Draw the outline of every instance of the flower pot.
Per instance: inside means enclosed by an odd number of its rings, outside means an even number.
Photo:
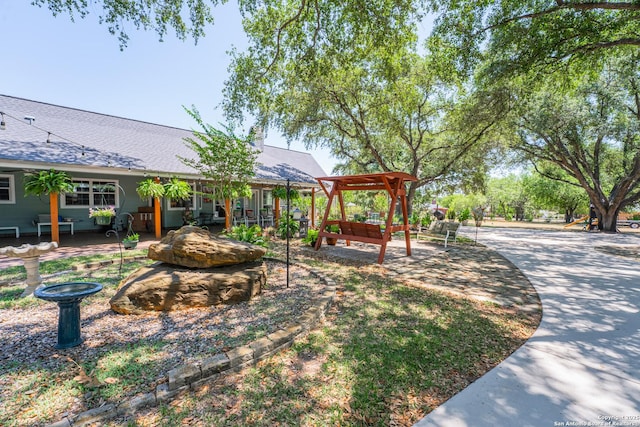
[[[125,249],[135,249],[138,243],[138,241],[127,240],[123,240],[123,242],[122,242]]]
[[[95,218],[94,216],[97,225],[110,225],[112,217],[110,216],[96,216]]]
[[[338,239],[337,238],[325,237],[326,241],[328,245],[336,245]]]

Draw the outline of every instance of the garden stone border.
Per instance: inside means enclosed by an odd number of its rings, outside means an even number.
[[[334,300],[336,293],[336,284],[334,280],[300,263],[290,262],[290,265],[305,269],[325,283],[325,289],[306,312],[300,316],[298,321],[285,323],[279,330],[250,343],[193,363],[186,364],[173,369],[167,375],[168,381],[157,386],[155,391],[135,396],[118,404],[111,403],[71,416],[67,416],[57,422],[47,425],[47,427],[78,427],[123,415],[132,415],[138,410],[167,402],[189,390],[196,390],[207,382],[227,373],[237,372],[285,349],[290,347],[296,340],[305,336],[321,321]],[[278,258],[262,257],[266,261],[286,262]]]

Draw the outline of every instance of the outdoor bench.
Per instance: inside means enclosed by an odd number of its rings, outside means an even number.
[[[18,238],[20,237],[19,227],[17,226],[2,226],[1,228],[0,226],[0,230],[14,230],[17,239]]]
[[[457,233],[459,229],[460,223],[456,222],[435,221],[427,230],[423,231],[419,229],[416,236],[416,240],[419,240],[421,236],[426,237],[439,239],[444,240],[444,247],[447,248],[448,241],[452,236],[454,243],[457,237]]]
[[[62,221],[58,223],[59,227],[60,228],[64,226],[69,226],[70,228],[70,234],[73,235],[74,233],[74,224],[75,223],[71,222]],[[40,237],[42,232],[41,226],[47,226],[51,227],[53,223],[49,222],[38,222],[37,224],[37,228],[38,232],[37,233],[38,237]]]

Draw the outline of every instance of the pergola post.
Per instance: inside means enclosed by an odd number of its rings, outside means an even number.
[[[311,221],[310,225],[312,229],[313,228],[315,227],[315,188],[312,188],[311,191]]]

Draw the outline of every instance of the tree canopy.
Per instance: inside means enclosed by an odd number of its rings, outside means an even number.
[[[198,171],[205,177],[211,180],[217,198],[224,199],[230,199],[247,196],[248,183],[255,175],[255,165],[258,154],[258,150],[251,148],[255,138],[252,130],[248,136],[243,138],[236,136],[231,127],[226,126],[224,132],[204,122],[197,109],[194,107],[190,109],[184,108],[202,129],[193,131],[195,138],[185,138],[185,145],[193,150],[197,158],[178,157],[182,162]]]
[[[246,111],[258,118],[260,125],[279,129],[288,139],[302,139],[307,146],[324,146],[343,161],[337,169],[343,173],[366,173],[395,170],[410,173],[419,179],[408,189],[409,206],[417,188],[442,178],[458,182],[472,182],[483,174],[484,157],[475,147],[490,134],[495,117],[487,117],[485,108],[474,108],[475,103],[465,101],[468,95],[462,81],[456,79],[435,56],[417,53],[417,25],[422,16],[418,6],[422,3],[378,0],[349,2],[303,2],[294,7],[294,3],[268,2],[269,7],[246,9],[244,25],[251,44],[246,52],[234,52],[230,78],[226,87],[225,110],[230,117],[242,119]]]
[[[561,209],[565,215],[565,222],[570,223],[578,212],[586,213],[589,209],[589,199],[584,189],[579,186],[570,176],[553,165],[544,165],[540,173],[527,173],[523,179],[523,184],[526,192],[529,196],[535,207],[548,210]],[[557,179],[550,179],[545,176],[553,176]]]
[[[136,30],[140,29],[156,31],[161,41],[166,35],[169,29],[173,29],[179,39],[184,40],[188,37],[192,37],[196,41],[205,35],[205,26],[214,22],[211,6],[225,3],[227,0],[93,0],[89,2],[85,0],[32,0],[33,4],[40,7],[47,6],[54,16],[62,14],[67,14],[73,22],[76,17],[85,18],[94,11],[99,11],[98,19],[101,24],[106,24],[109,32],[118,37],[121,49],[126,47],[129,37],[126,27],[128,23],[132,24]]]
[[[502,0],[496,1],[474,0],[463,2],[452,0],[432,0],[431,9],[438,17],[432,44],[447,50],[452,60],[460,70],[470,71],[484,59],[490,57],[490,66],[485,69],[492,78],[508,77],[537,68],[545,72],[564,68],[569,62],[578,62],[582,66],[590,67],[619,46],[640,46],[640,4],[634,1],[591,1],[587,2],[575,0]]]
[[[595,77],[588,73],[575,74],[572,84],[568,86],[566,80],[547,78],[542,84],[535,88],[520,84],[515,80],[511,81],[510,112],[506,119],[515,137],[512,143],[513,148],[525,153],[527,159],[536,164],[541,162],[555,164],[563,174],[555,174],[549,169],[537,168],[545,176],[582,187],[599,213],[600,222],[604,230],[615,231],[617,214],[623,208],[640,200],[640,97],[640,52],[629,52],[616,59],[610,59]]]

